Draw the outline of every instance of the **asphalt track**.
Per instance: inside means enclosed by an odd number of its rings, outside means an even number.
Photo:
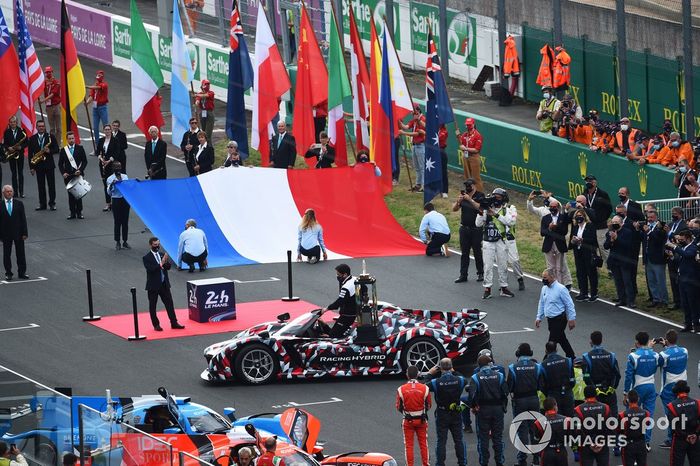
[[[47,280],[0,283],[0,363],[50,386],[72,386],[75,394],[103,394],[106,388],[119,395],[153,394],[160,385],[179,395],[191,395],[194,400],[217,409],[233,405],[241,415],[279,410],[283,405],[311,403],[307,408],[323,422],[322,434],[328,453],[362,449],[387,452],[402,461],[403,455],[399,416],[394,409],[395,388],[401,383],[400,377],[287,382],[258,387],[237,385],[207,386],[198,377],[204,366],[203,347],[226,338],[224,334],[155,341],[129,342],[80,321],[87,312],[85,269],[92,269],[96,314],[105,315],[125,313],[131,310],[130,288],[136,286],[140,310],[147,309],[141,257],[147,249],[148,233],[139,219],[132,215],[130,241],[133,251],[114,251],[111,214],[103,213],[96,159],[91,157],[86,172],[96,189],[85,198],[84,221],[67,221],[67,194],[59,187],[57,212],[33,212],[37,199],[35,180],[26,172],[26,200],[30,236],[27,244],[28,274]],[[380,299],[409,307],[446,308],[477,307],[488,312],[496,361],[504,365],[513,361],[515,348],[522,340],[531,343],[540,358],[547,335],[546,330],[532,331],[540,283],[528,279],[526,292],[517,292],[514,299],[495,297],[488,301],[481,301],[482,286],[474,281],[460,285],[452,283],[458,272],[458,256],[447,258],[407,257],[368,259],[368,268],[378,279]],[[577,327],[569,336],[578,355],[588,348],[588,334],[597,329],[604,331],[606,346],[624,362],[636,332],[644,329],[654,336],[661,336],[671,325],[600,303],[577,305]],[[337,287],[332,262],[315,265],[294,264],[295,293],[307,301],[323,306],[333,300]],[[129,76],[126,72],[108,69],[107,78],[111,86],[110,118],[120,118],[127,133],[137,133],[130,121]],[[220,276],[245,281],[287,276],[285,263],[209,270],[204,277]],[[275,299],[287,294],[284,281],[237,284],[237,297],[240,302]],[[682,336],[681,342],[691,353],[688,376],[695,393],[700,336]],[[186,307],[185,284],[189,274],[172,272],[173,292],[177,308]],[[128,151],[130,176],[143,176],[142,152],[133,146]],[[475,435],[466,435],[470,464],[478,464]],[[655,448],[648,464],[668,464],[668,451]],[[167,168],[171,177],[186,176],[184,165],[169,159]],[[58,65],[55,51],[39,51],[42,64]],[[84,73],[89,78],[100,65],[82,59]],[[506,439],[507,463],[514,463],[515,450]],[[448,465],[457,464],[448,442]],[[354,271],[360,270],[360,259],[348,261]],[[653,440],[655,446],[663,437],[657,430]],[[432,430],[430,434],[432,452],[436,439]],[[3,183],[8,183],[9,169],[5,169]],[[661,409],[660,400],[656,406],[657,416]]]

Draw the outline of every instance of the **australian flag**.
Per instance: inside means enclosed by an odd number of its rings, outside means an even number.
[[[429,29],[426,71],[426,125],[424,191],[424,203],[429,202],[443,190],[442,167],[441,153],[438,133],[441,125],[445,125],[454,121],[454,116],[448,96],[432,31]]]
[[[238,5],[238,0],[233,0],[230,22],[230,44],[229,67],[226,121],[226,133],[228,138],[237,142],[241,159],[245,159],[249,156],[248,136],[244,98],[245,92],[253,86],[253,70],[243,31]]]

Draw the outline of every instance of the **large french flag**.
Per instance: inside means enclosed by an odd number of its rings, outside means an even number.
[[[218,169],[196,177],[166,180],[144,181],[128,180],[119,187],[131,206],[168,251],[175,255],[179,236],[187,219],[194,218],[206,234],[209,246],[208,263],[212,267],[281,262],[286,261],[286,250],[292,250],[296,256],[298,227],[306,209],[313,208],[323,229],[329,259],[424,254],[424,246],[413,238],[398,224],[385,204],[381,186],[370,164],[327,170],[286,170],[252,167]]]

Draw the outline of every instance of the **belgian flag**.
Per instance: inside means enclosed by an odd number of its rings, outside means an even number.
[[[80,142],[77,123],[77,107],[84,102],[86,91],[84,76],[80,64],[68,16],[65,0],[61,1],[61,19],[60,70],[62,134],[63,145],[66,145],[66,131],[74,131],[76,143]]]

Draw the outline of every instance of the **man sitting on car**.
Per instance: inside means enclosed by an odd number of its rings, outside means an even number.
[[[352,276],[350,267],[346,264],[340,264],[335,267],[340,290],[338,298],[332,303],[322,310],[339,310],[340,315],[336,322],[329,332],[330,338],[340,338],[348,331],[355,321],[357,314],[357,308],[355,300],[355,280]]]

